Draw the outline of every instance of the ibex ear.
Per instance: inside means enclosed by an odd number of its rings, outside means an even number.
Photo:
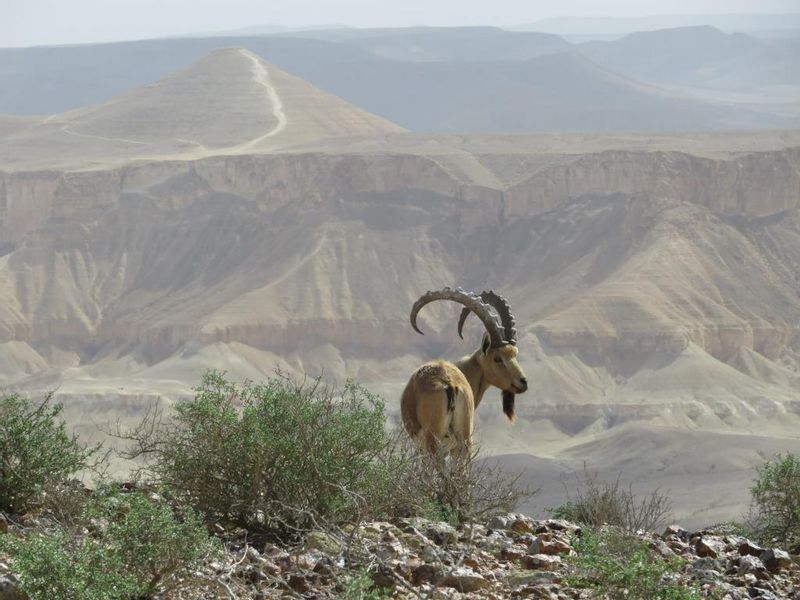
[[[490,348],[491,344],[491,339],[488,333],[489,332],[484,332],[483,337],[481,351],[485,356],[488,352]]]

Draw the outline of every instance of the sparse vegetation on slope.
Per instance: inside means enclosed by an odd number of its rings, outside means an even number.
[[[751,512],[752,525],[758,538],[765,543],[776,543],[791,548],[800,554],[800,458],[789,453],[785,455],[778,455],[767,461],[758,469],[757,476],[751,489],[753,504]]]
[[[52,402],[52,395],[48,395],[40,402],[34,402],[17,394],[0,397],[0,511],[21,512],[45,501],[47,493],[53,490],[69,476],[90,466],[92,459],[97,456],[100,447],[89,447],[80,443],[76,436],[67,434],[65,423],[59,418],[64,406]]]
[[[603,485],[587,475],[587,485],[559,513],[591,525],[580,526],[564,519],[537,520],[511,512],[522,494],[515,482],[482,461],[448,461],[443,469],[435,467],[435,457],[421,456],[407,440],[388,434],[381,400],[356,384],[331,389],[316,381],[300,383],[281,377],[259,384],[234,384],[221,373],[207,373],[193,398],[178,404],[174,419],[166,422],[156,412],[127,436],[137,444],[132,453],[149,458],[139,483],[99,482],[93,491],[67,479],[71,471],[65,469],[47,482],[51,500],[0,511],[0,592],[39,600],[55,598],[74,600],[225,597],[246,599],[312,595],[319,598],[511,597],[691,600],[698,598],[795,597],[800,591],[800,571],[789,554],[771,545],[759,546],[736,531],[706,530],[693,533],[671,525],[662,535],[641,531],[641,526],[658,522],[668,503],[659,491],[639,499],[617,482]],[[796,457],[788,455],[766,462],[752,491],[765,523],[781,524],[772,539],[794,530],[785,508],[795,498]],[[36,424],[49,432],[65,432],[58,406],[32,405],[16,397],[3,405],[18,409],[11,429],[28,431]],[[74,438],[57,435],[35,438],[69,443],[66,448],[90,453]],[[620,521],[620,526],[597,526],[598,522]],[[6,488],[4,494],[19,498],[16,490]]]
[[[577,487],[574,493],[568,492],[568,500],[552,511],[554,517],[565,519],[593,527],[609,525],[621,528],[627,532],[646,531],[653,531],[663,525],[670,513],[671,503],[667,494],[657,489],[643,496],[635,494],[631,486],[626,487],[622,485],[621,474],[614,480],[609,482],[599,482],[597,477],[585,469],[583,475],[583,483]]]
[[[137,431],[127,434],[136,444],[129,456],[143,456],[148,460],[143,475],[171,489],[180,501],[195,507],[211,520],[235,524],[251,531],[285,532],[308,528],[318,521],[339,523],[352,519],[382,502],[390,482],[390,473],[382,459],[389,441],[382,401],[359,385],[350,382],[338,391],[316,381],[297,383],[287,378],[277,377],[262,384],[234,384],[218,372],[206,373],[193,398],[178,402],[172,422],[163,422],[160,415],[153,412]]]
[[[575,544],[576,555],[569,559],[571,571],[567,581],[574,587],[593,590],[595,597],[624,598],[631,600],[695,600],[703,597],[698,586],[675,576],[686,561],[676,556],[666,559],[656,555],[641,538],[616,528],[607,528],[596,531],[586,529]]]
[[[12,569],[19,581],[19,587],[32,600],[51,600],[55,598],[74,600],[97,600],[113,598],[143,598],[152,596],[158,590],[168,589],[174,581],[173,577],[186,572],[217,546],[208,535],[201,518],[189,508],[181,509],[179,518],[164,499],[154,493],[148,497],[142,491],[121,492],[118,486],[107,485],[87,499],[81,519],[71,527],[65,527],[52,520],[44,531],[32,533],[28,537],[0,536],[0,551],[10,553]]]

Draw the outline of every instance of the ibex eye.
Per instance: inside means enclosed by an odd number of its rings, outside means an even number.
[[[495,357],[494,360],[495,363],[502,363],[502,358],[498,357]]]

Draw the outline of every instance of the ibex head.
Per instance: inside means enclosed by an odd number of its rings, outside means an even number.
[[[485,382],[502,390],[503,396],[503,411],[510,420],[514,420],[514,404],[515,394],[524,393],[528,388],[527,380],[517,358],[518,353],[515,324],[508,302],[502,297],[492,291],[485,291],[478,295],[460,288],[452,289],[447,287],[438,291],[429,291],[416,301],[411,312],[411,324],[415,331],[422,334],[416,323],[417,314],[422,307],[435,300],[451,300],[464,305],[458,323],[458,334],[462,337],[463,326],[470,313],[474,313],[483,323],[486,329],[482,341],[481,348],[474,355],[482,370]]]

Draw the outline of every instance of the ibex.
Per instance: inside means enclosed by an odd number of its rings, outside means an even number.
[[[463,338],[462,331],[465,320],[472,311],[483,323],[486,329],[480,347],[472,354],[454,363],[443,360],[430,361],[414,371],[402,395],[401,412],[405,428],[421,447],[433,454],[441,450],[455,456],[467,457],[471,454],[474,413],[490,385],[502,389],[503,411],[511,422],[515,419],[514,408],[515,395],[527,391],[527,381],[517,359],[515,322],[506,299],[489,290],[479,295],[460,289],[445,288],[438,291],[428,291],[413,304],[410,318],[413,329],[422,335],[415,318],[423,306],[435,300],[450,300],[464,305],[458,323],[458,335]]]

